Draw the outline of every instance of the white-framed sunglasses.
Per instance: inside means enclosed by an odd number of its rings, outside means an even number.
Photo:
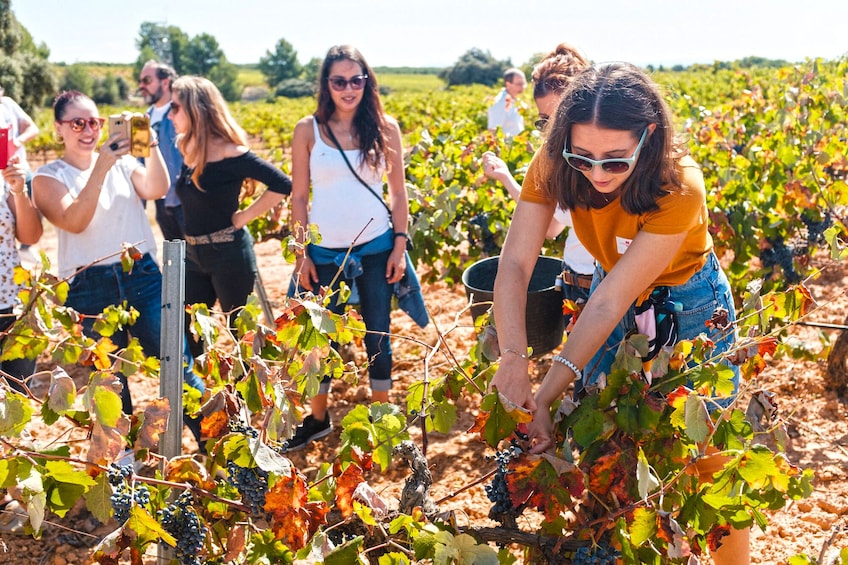
[[[648,133],[648,128],[645,128],[638,144],[633,154],[630,158],[616,158],[596,160],[569,152],[567,148],[568,144],[566,138],[562,155],[568,164],[573,168],[581,172],[590,172],[595,166],[599,166],[606,172],[613,174],[623,174],[629,171],[633,164],[635,162]]]

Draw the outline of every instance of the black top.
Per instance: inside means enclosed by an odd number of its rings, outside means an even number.
[[[239,196],[244,179],[253,179],[264,184],[273,192],[284,194],[291,194],[292,184],[290,177],[252,152],[248,151],[241,155],[207,163],[205,168],[199,179],[202,189],[196,188],[191,178],[193,170],[184,164],[176,188],[177,194],[182,204],[185,218],[185,234],[192,236],[197,236],[212,233],[232,226],[231,216],[239,207]]]

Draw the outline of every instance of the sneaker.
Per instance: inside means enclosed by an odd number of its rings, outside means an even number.
[[[328,413],[324,420],[320,421],[316,419],[311,415],[307,416],[295,432],[294,436],[283,445],[283,452],[295,451],[303,449],[311,442],[329,435],[332,431],[332,427]]]

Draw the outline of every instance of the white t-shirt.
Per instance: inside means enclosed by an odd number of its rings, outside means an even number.
[[[524,130],[524,125],[523,118],[518,110],[518,104],[516,100],[512,98],[504,88],[497,96],[494,102],[488,110],[488,128],[493,130],[500,126],[505,135],[513,136],[518,134]]]
[[[557,205],[554,214],[554,219],[560,223],[568,227],[569,230],[566,238],[563,259],[564,263],[576,272],[585,275],[593,275],[595,267],[594,259],[577,237],[570,212],[563,210]]]
[[[113,256],[98,264],[112,264],[120,261],[120,255],[113,255],[120,251],[123,243],[135,244],[139,251],[156,256],[154,236],[141,199],[136,192],[130,176],[141,164],[133,157],[125,155],[109,170],[103,183],[95,212],[88,226],[80,233],[73,233],[57,228],[59,277],[68,277],[81,267],[108,256]],[[56,179],[63,184],[75,199],[88,182],[96,158],[96,153],[89,170],[81,170],[60,159],[38,168],[34,177],[44,176]]]

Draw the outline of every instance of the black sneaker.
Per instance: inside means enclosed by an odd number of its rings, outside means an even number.
[[[325,437],[332,432],[332,427],[328,413],[324,420],[320,421],[316,419],[311,415],[307,416],[302,423],[296,430],[294,436],[286,442],[283,447],[284,452],[296,451],[303,449],[310,443],[315,440]]]

